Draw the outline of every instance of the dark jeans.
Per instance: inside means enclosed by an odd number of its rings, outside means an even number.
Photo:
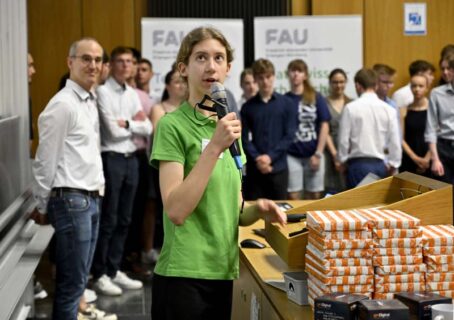
[[[58,196],[50,197],[48,205],[48,218],[55,230],[55,234],[56,252],[55,256],[56,270],[56,286],[52,319],[57,320],[76,320],[77,316],[79,301],[86,287],[89,271],[92,261],[98,235],[99,215],[100,199],[72,192],[67,192]]]
[[[256,200],[259,198],[265,198],[275,200],[283,200],[287,199],[288,175],[288,169],[276,173],[262,174],[255,165],[247,166],[244,188],[244,196],[245,200]]]
[[[380,159],[374,158],[354,158],[347,161],[347,188],[353,188],[357,186],[367,174],[372,173],[382,178],[387,177],[387,170],[384,161]]]
[[[116,273],[120,268],[125,243],[131,219],[133,203],[138,183],[138,162],[136,156],[125,157],[124,155],[111,152],[102,153],[104,174],[106,186],[100,222],[99,237],[96,249],[92,270],[94,279],[99,279],[104,273],[110,277],[115,277]]]
[[[167,277],[154,274],[152,288],[152,311],[151,318],[162,320],[210,320],[214,319],[221,320],[230,320],[231,316],[232,300],[233,280],[215,280],[195,279],[179,277]]]
[[[439,138],[437,142],[437,149],[439,157],[444,169],[445,173],[443,176],[439,177],[439,180],[443,181],[447,183],[454,184],[454,140],[448,140]]]

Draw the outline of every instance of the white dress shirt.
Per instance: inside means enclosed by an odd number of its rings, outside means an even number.
[[[98,87],[97,91],[98,99],[98,105],[101,123],[101,151],[111,151],[124,154],[134,152],[137,148],[132,139],[134,133],[145,136],[149,136],[152,131],[152,125],[148,118],[143,121],[134,121],[133,119],[136,114],[143,110],[138,95],[133,88],[127,85],[120,85],[113,77],[109,77],[104,85]],[[118,126],[118,119],[126,120],[130,123],[128,129]]]
[[[367,92],[362,94],[360,98],[347,104],[342,112],[340,122],[338,144],[338,158],[343,163],[350,159],[364,157],[370,157],[385,160],[385,146],[390,151],[387,156],[388,162],[393,168],[398,168],[401,162],[402,152],[397,121],[396,110],[385,102],[379,99],[375,93]]]
[[[52,188],[59,187],[77,188],[89,191],[101,191],[104,186],[104,179],[100,148],[99,119],[94,94],[87,91],[71,80],[67,80],[66,86],[53,97],[38,118],[39,138],[39,144],[33,166],[33,172],[35,181],[34,190],[34,195],[38,202],[37,208],[42,213],[46,213],[49,195]]]
[[[414,97],[410,87],[410,83],[405,86],[400,88],[394,92],[391,98],[395,103],[398,110],[401,108],[406,107],[412,103],[413,103],[414,99]]]

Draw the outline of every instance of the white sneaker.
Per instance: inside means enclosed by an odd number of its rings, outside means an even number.
[[[86,303],[92,303],[97,300],[97,296],[95,292],[96,291],[91,290],[87,288],[87,289],[84,290],[84,296]]]
[[[116,314],[112,313],[108,313],[99,309],[97,309],[95,305],[89,305],[83,314],[89,316],[86,316],[90,319],[101,320],[116,320],[118,319]]]
[[[153,249],[151,250],[146,252],[142,251],[141,254],[141,259],[142,263],[147,264],[155,264],[157,261],[159,257],[159,251],[155,249]]]
[[[107,275],[103,275],[94,283],[93,287],[95,291],[101,294],[110,296],[114,296],[121,295],[123,292],[121,288],[114,283],[112,281]]]
[[[141,281],[132,279],[127,276],[124,272],[118,271],[117,272],[116,276],[112,280],[115,284],[124,289],[140,289],[143,287],[143,283]]]

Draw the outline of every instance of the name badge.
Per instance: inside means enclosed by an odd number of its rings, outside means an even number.
[[[202,142],[201,147],[201,152],[203,152],[209,143],[210,141],[210,139],[202,139],[201,144]],[[221,159],[223,158],[224,152],[222,152],[219,156],[218,158]]]

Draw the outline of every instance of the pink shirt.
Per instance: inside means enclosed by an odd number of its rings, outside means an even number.
[[[143,110],[147,117],[149,117],[151,110],[155,103],[146,92],[137,88],[134,89],[137,93]],[[150,146],[149,145],[150,136],[148,136],[134,135],[133,140],[134,144],[136,145],[138,150],[142,149],[146,149]]]

